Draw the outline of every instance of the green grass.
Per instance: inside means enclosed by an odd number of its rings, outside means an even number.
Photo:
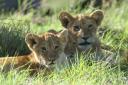
[[[20,72],[16,72],[15,70],[8,73],[6,75],[1,72],[0,73],[0,85],[55,85],[105,85],[127,85],[128,83],[128,69],[127,65],[122,69],[120,64],[113,67],[108,66],[103,63],[98,63],[91,61],[90,60],[91,64],[88,64],[88,60],[83,60],[81,57],[77,62],[70,67],[67,67],[59,71],[54,71],[51,75],[47,76],[43,76],[42,77],[43,73],[41,73],[37,76],[30,77],[28,76],[28,72],[24,71]],[[16,13],[7,15],[1,14],[0,17],[0,56],[14,55],[17,54],[22,55],[28,53],[29,51],[25,43],[24,38],[27,33],[30,32],[38,34],[42,33],[50,29],[54,29],[59,30],[63,28],[60,23],[59,19],[58,18],[60,12],[64,10],[69,11],[74,15],[78,13],[89,13],[93,10],[90,8],[91,9],[86,9],[80,12],[78,12],[69,8],[71,3],[67,2],[69,4],[61,6],[61,5],[57,6],[51,5],[52,8],[53,6],[54,15],[52,16],[46,16],[42,18],[46,20],[40,24],[34,23],[32,21],[32,15],[33,13],[28,14],[24,16]],[[109,9],[104,10],[105,17],[101,26],[104,29],[108,31],[104,33],[100,37],[101,41],[106,44],[111,46],[117,49],[123,48],[124,49],[128,49],[128,16],[127,11],[128,13],[128,7],[126,2],[125,2],[119,7],[114,6]],[[91,57],[88,54],[87,57]],[[39,17],[41,16],[36,16]]]

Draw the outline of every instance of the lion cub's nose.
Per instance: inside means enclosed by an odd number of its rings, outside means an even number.
[[[83,38],[86,42],[89,38],[90,37],[82,37],[82,40]]]
[[[49,59],[49,64],[52,65],[50,64],[55,64],[55,59],[51,59],[53,58]]]
[[[54,59],[50,60],[53,62],[56,60]]]

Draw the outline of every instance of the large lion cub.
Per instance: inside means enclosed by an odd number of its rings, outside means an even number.
[[[72,16],[70,13],[66,12],[61,12],[59,16],[60,21],[62,25],[66,30],[67,28],[69,33],[68,38],[68,42],[65,49],[65,53],[69,56],[70,54],[70,56],[76,52],[75,50],[77,49],[78,51],[83,52],[95,52],[96,54],[96,60],[99,59],[97,60],[102,59],[104,59],[110,62],[110,61],[115,62],[117,63],[116,59],[113,59],[116,57],[112,57],[116,55],[116,56],[118,55],[113,53],[115,52],[110,52],[109,50],[113,49],[111,48],[110,48],[106,50],[103,49],[106,49],[104,44],[104,46],[102,46],[97,34],[97,30],[99,26],[100,26],[102,21],[104,17],[104,15],[102,11],[101,10],[97,10],[93,12],[88,15],[87,14],[83,15]],[[128,51],[126,50],[127,51],[123,50],[120,50],[119,54],[122,56],[121,59],[128,63]],[[110,47],[108,46],[106,45],[106,47]],[[106,56],[105,58],[103,57]]]
[[[4,71],[7,71],[13,68],[14,69],[18,69],[29,68],[33,70],[36,70],[40,68],[40,67],[43,68],[47,68],[49,69],[55,66],[55,64],[60,65],[66,60],[66,57],[64,53],[64,49],[67,42],[68,31],[67,30],[63,30],[63,31],[57,34],[49,33],[44,33],[43,35],[27,34],[25,38],[26,43],[31,51],[31,54],[22,56],[10,57],[1,57],[0,60],[1,69]]]
[[[85,52],[92,51],[100,52],[100,41],[98,37],[97,38],[97,33],[98,25],[99,27],[103,19],[104,15],[102,11],[101,10],[97,10],[93,12],[88,15],[87,14],[83,15],[72,16],[72,15],[67,12],[61,12],[59,18],[63,27],[67,29],[68,29],[69,35],[69,40],[66,46],[65,53],[69,54],[73,54],[74,51],[75,53],[76,47],[77,49],[77,50],[81,52],[81,51]],[[72,52],[67,49],[73,49],[75,50],[72,50]]]

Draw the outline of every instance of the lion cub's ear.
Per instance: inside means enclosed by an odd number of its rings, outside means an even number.
[[[66,29],[62,30],[57,36],[61,39],[62,43],[63,41],[64,43],[68,41],[68,31],[69,30]]]
[[[74,21],[74,19],[69,13],[65,12],[61,12],[59,16],[59,20],[60,20],[63,27],[67,28],[69,23],[73,21]]]
[[[34,45],[38,44],[39,42],[39,36],[38,36],[34,34],[30,34],[32,33],[28,34],[27,34],[25,38],[25,41],[30,49],[33,49]]]
[[[99,10],[97,10],[90,14],[90,16],[96,21],[97,25],[100,25],[102,21],[104,16],[103,11]]]

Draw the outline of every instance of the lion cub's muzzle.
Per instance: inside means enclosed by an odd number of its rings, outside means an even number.
[[[87,50],[91,48],[92,46],[93,40],[94,42],[93,38],[89,37],[82,37],[82,38],[78,40],[78,46],[80,49],[80,50],[84,51],[82,50]]]
[[[55,63],[55,59],[49,59],[49,63],[47,64],[51,65],[54,65]]]
[[[55,64],[55,61],[52,61],[48,64],[51,65]]]
[[[82,40],[83,38],[83,42],[81,42],[78,44],[82,46],[85,45],[90,45],[92,43],[88,42],[89,37],[83,37]]]

